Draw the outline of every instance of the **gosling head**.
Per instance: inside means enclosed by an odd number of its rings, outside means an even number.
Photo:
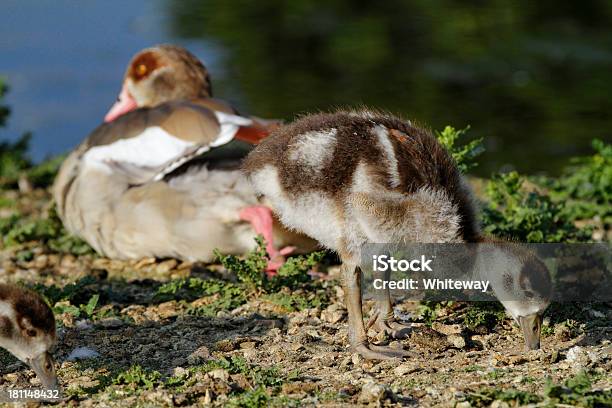
[[[480,265],[480,274],[485,274],[490,281],[497,298],[518,324],[523,332],[526,350],[540,349],[541,327],[544,313],[552,298],[552,283],[549,271],[545,264],[536,256],[525,248],[517,244],[496,242],[491,246],[487,244],[481,258],[486,261]]]
[[[0,284],[0,346],[6,349],[23,362],[29,365],[36,373],[44,388],[55,389],[58,385],[53,359],[50,351],[56,342],[56,327],[53,312],[40,296],[30,290],[10,285]]]

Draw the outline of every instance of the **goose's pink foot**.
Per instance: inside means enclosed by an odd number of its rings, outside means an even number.
[[[251,224],[256,233],[262,235],[266,244],[266,250],[270,258],[266,270],[268,276],[274,276],[276,272],[283,264],[285,260],[285,256],[291,254],[295,249],[295,247],[287,247],[277,250],[274,245],[273,230],[273,218],[271,209],[265,206],[253,206],[242,209],[239,214],[240,219],[247,221]]]

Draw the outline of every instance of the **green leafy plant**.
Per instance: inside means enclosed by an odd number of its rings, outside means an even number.
[[[524,242],[569,242],[586,241],[590,239],[590,231],[585,229],[579,229],[564,215],[562,206],[552,201],[550,197],[532,189],[525,188],[525,178],[514,172],[504,174],[498,174],[494,176],[487,186],[486,192],[488,200],[483,209],[483,224],[487,233]]]
[[[441,131],[436,131],[437,138],[440,142],[451,154],[457,164],[458,168],[462,173],[466,173],[471,169],[478,166],[474,159],[484,152],[484,147],[482,144],[482,139],[473,140],[466,144],[460,146],[457,144],[458,140],[464,137],[470,128],[469,126],[463,129],[456,129],[451,126],[447,126]]]
[[[161,384],[161,375],[158,371],[148,370],[143,368],[139,365],[134,365],[127,370],[118,374],[113,380],[113,384],[120,385],[128,385],[135,389],[138,388],[142,388],[150,390]]]
[[[198,278],[188,278],[171,281],[159,287],[154,297],[155,301],[166,301],[172,299],[182,299],[190,301],[200,298],[209,297],[211,302],[195,307],[191,306],[187,310],[188,313],[200,316],[215,316],[220,310],[231,310],[247,302],[247,291],[239,285],[215,279],[205,280]]]
[[[268,260],[268,255],[265,248],[265,243],[263,237],[259,236],[255,238],[257,245],[255,249],[251,251],[243,258],[232,255],[223,255],[216,249],[214,253],[218,261],[221,262],[226,269],[236,274],[238,280],[254,289],[262,287],[265,278],[264,273]]]
[[[92,296],[89,286],[96,283],[95,278],[87,276],[63,287],[59,287],[55,285],[46,286],[42,284],[33,285],[32,289],[41,295],[52,308],[55,314],[69,313],[76,317],[81,317],[92,318],[100,300],[100,294],[95,292]]]
[[[571,220],[582,219],[589,219],[598,215],[606,225],[612,223],[612,146],[596,139],[591,143],[595,152],[592,156],[575,158],[558,179],[544,179],[543,184],[550,189],[552,201],[563,203],[563,214]]]
[[[283,287],[295,288],[301,284],[311,281],[307,273],[324,259],[325,253],[321,251],[312,253],[306,256],[301,256],[291,257],[282,265],[274,276],[270,278],[264,273],[269,259],[266,249],[266,244],[261,236],[255,239],[257,244],[256,248],[248,253],[245,257],[239,257],[231,255],[222,255],[219,251],[215,251],[216,258],[228,270],[236,274],[239,280],[253,291],[273,292],[278,290]]]
[[[0,219],[0,231],[3,236],[3,242],[5,246],[9,247],[33,241],[37,241],[51,250],[58,253],[70,253],[76,255],[93,254],[94,250],[83,240],[67,232],[56,212],[55,205],[48,210],[46,218],[24,218],[14,214],[6,218]]]
[[[566,380],[563,385],[556,385],[549,381],[545,387],[544,394],[553,402],[557,404],[565,404],[568,406],[577,406],[591,408],[603,407],[612,405],[612,390],[592,390],[591,376],[584,371],[579,373],[575,376]]]
[[[493,329],[499,322],[503,321],[506,317],[505,311],[499,302],[473,302],[468,304],[468,306],[463,316],[463,323],[468,329],[473,330],[481,326],[485,327],[489,330]]]

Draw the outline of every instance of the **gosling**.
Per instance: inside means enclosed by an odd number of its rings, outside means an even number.
[[[326,247],[337,252],[342,260],[342,274],[349,319],[348,337],[352,350],[369,359],[392,359],[407,356],[407,351],[369,343],[363,319],[361,286],[360,247],[367,243],[440,243],[483,242],[471,194],[452,157],[430,132],[392,116],[363,110],[355,112],[346,111],[309,115],[277,130],[250,153],[243,165],[243,170],[258,193],[265,196],[286,226],[314,238]],[[388,291],[378,300],[373,327],[397,338],[405,337],[408,327],[395,320]],[[538,333],[529,337],[531,346],[539,343],[539,321],[547,304],[523,310],[514,306],[511,313],[518,320],[530,325],[530,330],[537,324]],[[520,257],[509,253],[518,261],[511,264],[518,270],[510,272],[517,282],[523,266]],[[529,313],[529,319],[516,314]]]
[[[32,291],[12,285],[0,284],[0,345],[32,368],[39,378],[44,388],[51,389],[57,389],[58,383],[54,365],[54,360],[50,351],[57,341],[55,319],[52,311],[42,298]]]

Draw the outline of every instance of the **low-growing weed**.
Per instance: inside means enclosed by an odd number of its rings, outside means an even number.
[[[482,144],[482,139],[476,139],[462,146],[457,145],[457,141],[465,136],[470,127],[468,126],[463,129],[456,129],[451,126],[446,126],[441,132],[437,130],[436,135],[439,142],[450,152],[456,163],[460,171],[464,173],[477,166],[475,158],[484,152],[484,148]]]

